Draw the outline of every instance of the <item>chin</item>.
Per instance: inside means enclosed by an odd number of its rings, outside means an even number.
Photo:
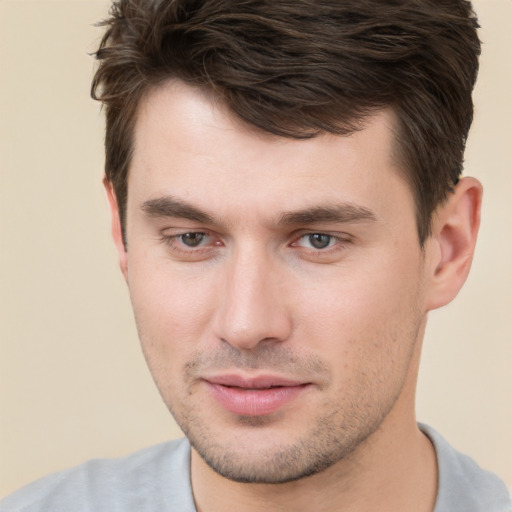
[[[208,433],[202,429],[186,433],[193,448],[210,468],[223,477],[236,482],[245,483],[276,484],[296,481],[323,472],[350,456],[378,427],[362,429],[356,432],[323,424],[315,429],[311,429],[302,436],[294,440],[289,432],[278,432],[270,427],[265,428],[268,418],[244,418],[245,426],[244,431],[232,436],[225,432],[225,436],[214,435],[210,429]]]

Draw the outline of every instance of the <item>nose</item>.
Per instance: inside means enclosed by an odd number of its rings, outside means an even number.
[[[283,277],[282,269],[275,263],[270,255],[248,249],[244,252],[240,251],[231,258],[224,270],[222,286],[219,292],[219,305],[216,311],[215,322],[216,338],[240,350],[252,350],[264,343],[276,343],[284,341],[289,338],[292,330],[292,321],[286,298],[287,292]]]

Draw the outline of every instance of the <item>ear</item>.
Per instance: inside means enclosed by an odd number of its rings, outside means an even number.
[[[121,270],[126,280],[127,280],[127,272],[128,268],[127,259],[127,254],[124,242],[117,198],[111,182],[104,176],[103,182],[111,214],[111,232],[118,254],[119,262]]]
[[[467,177],[460,180],[454,191],[435,213],[433,219],[433,227],[428,249],[431,255],[429,280],[430,284],[427,302],[427,311],[444,306],[454,299],[464,283],[469,272],[474,252],[479,225],[482,194],[482,187],[479,181],[473,178]]]

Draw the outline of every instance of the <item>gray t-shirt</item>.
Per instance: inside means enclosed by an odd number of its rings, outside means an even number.
[[[3,500],[0,506],[0,512],[196,512],[193,499],[190,480],[190,447],[187,439],[180,439],[142,450],[124,458],[107,460],[93,460],[74,468],[45,477],[25,487]],[[439,434],[429,427],[421,425],[422,429],[432,441],[436,451],[439,471],[438,493],[434,512],[510,512],[512,508],[506,487],[497,476],[481,469],[472,459],[455,451]]]

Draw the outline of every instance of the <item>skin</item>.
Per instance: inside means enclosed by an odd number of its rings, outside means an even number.
[[[466,177],[434,216],[433,235],[421,249],[418,239],[413,196],[393,157],[393,113],[386,110],[368,119],[364,129],[348,137],[324,135],[305,141],[282,139],[257,132],[234,118],[223,106],[197,90],[178,82],[158,86],[140,106],[128,184],[127,249],[123,245],[115,196],[108,181],[106,187],[112,211],[112,228],[122,270],[127,280],[144,354],[160,393],[192,445],[192,485],[198,511],[227,510],[234,501],[239,511],[264,510],[432,510],[435,501],[437,470],[432,446],[415,424],[414,395],[421,345],[428,311],[446,304],[456,295],[468,273],[478,227],[481,186],[476,180]],[[247,415],[229,412],[212,394],[209,378],[227,374],[248,378],[270,375],[300,382],[304,387],[293,399],[269,414]]]

